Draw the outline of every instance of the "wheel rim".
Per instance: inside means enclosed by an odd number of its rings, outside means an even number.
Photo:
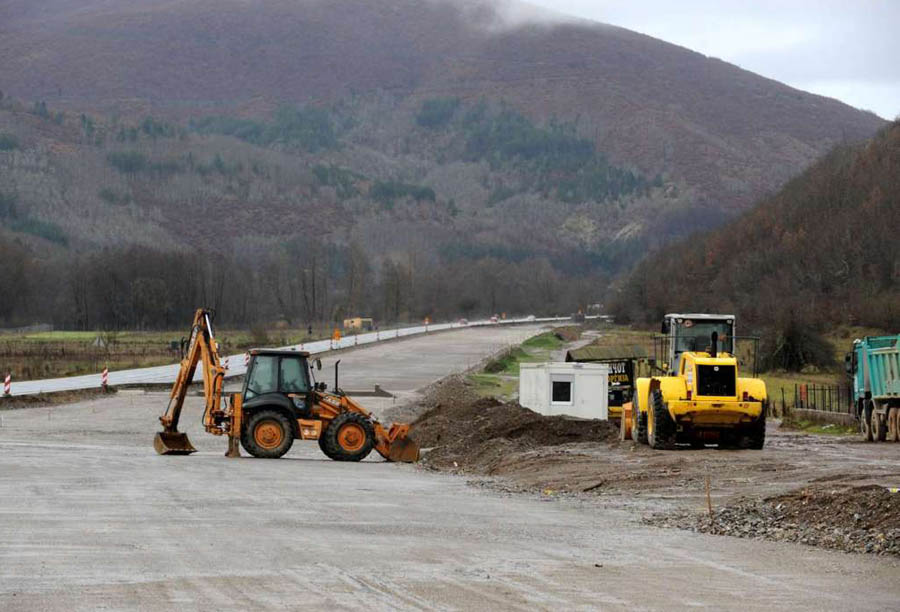
[[[361,425],[354,423],[348,423],[341,427],[337,435],[338,442],[342,449],[348,452],[353,452],[358,451],[364,447],[366,440],[366,433]]]
[[[280,446],[284,439],[284,432],[280,424],[271,420],[267,420],[258,424],[254,431],[254,440],[258,446],[268,450],[276,448]]]

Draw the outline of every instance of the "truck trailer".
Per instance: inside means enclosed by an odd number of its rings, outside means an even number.
[[[853,349],[845,358],[847,372],[851,379],[853,405],[860,424],[860,429],[866,441],[900,441],[900,334],[890,336],[868,337],[854,340]]]

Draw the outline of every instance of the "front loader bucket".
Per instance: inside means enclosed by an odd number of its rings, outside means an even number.
[[[407,462],[412,463],[418,461],[419,457],[419,446],[411,439],[404,437],[393,441],[390,446],[388,460],[392,462]]]
[[[158,454],[163,455],[188,455],[197,451],[190,442],[186,434],[179,432],[167,432],[163,431],[157,433],[154,439],[154,447]]]

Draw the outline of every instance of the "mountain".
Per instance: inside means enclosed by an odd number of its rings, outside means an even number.
[[[569,286],[588,286],[577,299],[599,301],[607,282],[651,251],[693,231],[719,226],[775,190],[837,143],[864,140],[885,124],[879,118],[836,101],[802,92],[701,54],[617,27],[544,15],[530,16],[515,2],[403,0],[267,0],[123,0],[7,0],[0,11],[0,146],[0,239],[19,241],[34,259],[67,258],[134,246],[167,251],[191,249],[257,263],[267,257],[301,268],[311,255],[288,245],[307,242],[326,249],[332,288],[344,281],[351,252],[364,259],[379,284],[384,265],[402,265],[428,277],[451,270],[483,270],[476,282],[489,287],[500,269],[519,270],[517,284],[527,286],[528,268],[542,267],[558,286],[527,302],[529,308],[575,308]],[[521,304],[475,298],[482,308],[526,308]],[[435,306],[409,305],[402,309],[417,317]]]
[[[865,144],[838,147],[775,194],[728,225],[665,248],[641,263],[625,282],[618,297],[617,310],[621,317],[656,322],[666,310],[735,311],[749,325],[802,323],[815,326],[860,325],[896,331],[900,315],[900,241],[896,240],[900,221],[900,122],[894,122]]]

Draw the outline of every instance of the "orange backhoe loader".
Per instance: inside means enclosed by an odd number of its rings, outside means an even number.
[[[239,445],[254,457],[277,458],[288,452],[295,439],[316,440],[324,454],[336,461],[360,461],[374,449],[389,461],[416,462],[419,456],[419,446],[408,437],[409,424],[394,424],[387,430],[366,410],[337,387],[337,370],[334,390],[328,393],[324,382],[316,383],[312,377],[308,353],[290,350],[252,349],[242,392],[223,397],[225,369],[220,363],[211,323],[211,311],[199,308],[195,314],[188,347],[172,390],[166,412],[159,418],[164,428],[154,438],[154,447],[159,454],[189,454],[197,451],[184,434],[177,429],[186,393],[198,364],[202,369],[205,406],[203,417],[204,428],[209,433],[228,436],[227,457],[240,457]]]

